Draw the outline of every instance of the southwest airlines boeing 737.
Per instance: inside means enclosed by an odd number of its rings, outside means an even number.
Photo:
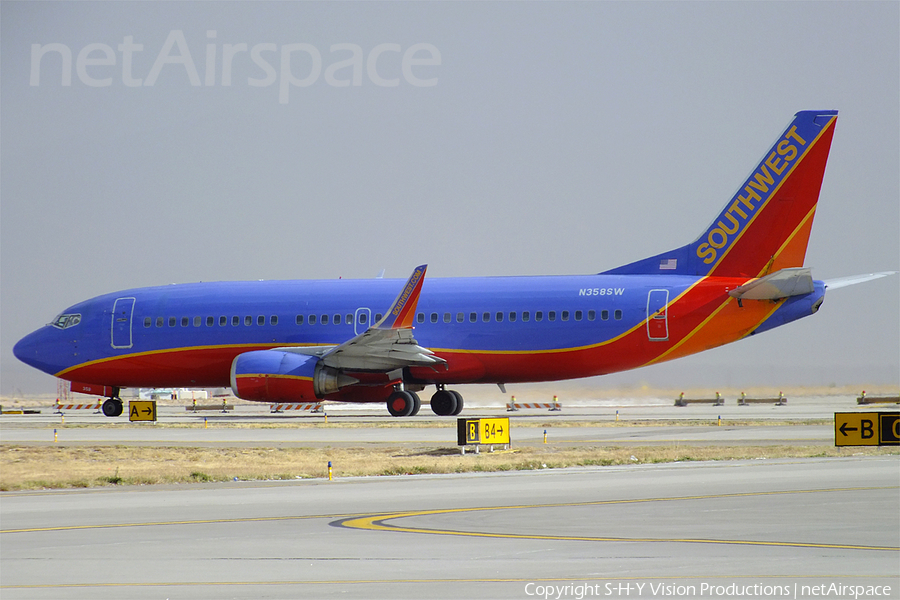
[[[405,284],[402,280],[311,280],[196,283],[134,289],[99,296],[66,309],[49,324],[20,340],[13,351],[26,364],[71,382],[72,391],[108,396],[102,408],[107,417],[122,414],[121,389],[140,387],[230,387],[238,398],[262,402],[332,401],[385,403],[393,416],[415,415],[421,406],[418,392],[435,385],[429,404],[437,415],[456,415],[463,409],[463,397],[447,387],[455,384],[537,382],[602,375],[675,359],[754,335],[817,312],[826,290],[879,277],[883,272],[827,282],[815,281],[803,264],[837,117],[837,111],[800,111],[710,225],[696,240],[679,248],[595,275],[425,279],[426,265],[418,266]]]

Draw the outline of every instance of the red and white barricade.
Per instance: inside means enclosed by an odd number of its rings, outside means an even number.
[[[515,396],[511,396],[511,401],[506,403],[507,412],[517,411],[523,409],[549,409],[549,411],[562,411],[561,405],[556,395],[553,395],[553,402],[537,403],[522,403],[516,402]]]
[[[323,405],[320,401],[316,403],[284,403],[270,404],[270,412],[277,413],[292,410],[308,411],[314,413],[318,413],[323,412]]]
[[[55,407],[55,414],[63,414],[63,411],[70,410],[93,410],[97,411],[101,410],[102,404],[101,400],[83,403],[68,403],[64,404],[57,400]]]

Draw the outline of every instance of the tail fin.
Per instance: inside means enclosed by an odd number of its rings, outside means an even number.
[[[803,266],[804,259],[837,117],[837,111],[803,111],[797,113],[793,120],[709,227],[692,244],[604,272],[607,274],[669,274],[761,277],[784,268]]]

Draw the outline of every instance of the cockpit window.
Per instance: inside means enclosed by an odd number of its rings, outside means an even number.
[[[81,314],[60,314],[51,324],[52,326],[62,330],[79,324],[81,319]]]

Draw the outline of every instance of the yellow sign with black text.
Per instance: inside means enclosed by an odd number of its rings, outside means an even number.
[[[129,401],[129,421],[157,421],[156,401]]]
[[[878,412],[876,413],[835,413],[835,446],[865,446],[900,445],[900,413],[892,413]]]
[[[509,423],[509,417],[503,418],[458,419],[458,445],[475,444],[510,444]]]

